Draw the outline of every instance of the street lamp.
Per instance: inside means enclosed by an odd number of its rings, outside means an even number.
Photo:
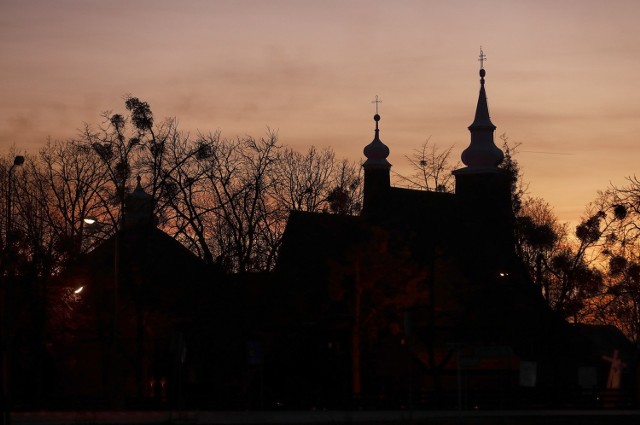
[[[89,235],[92,236],[96,229],[100,227],[100,225],[96,219],[90,216],[82,218],[79,222],[79,227],[77,241],[74,241],[74,255],[78,255],[85,251],[83,249],[83,245],[85,242],[85,228],[89,229]],[[92,246],[90,245],[87,250]]]
[[[3,291],[2,332],[2,411],[1,422],[4,425],[10,425],[11,421],[11,394],[10,371],[12,333],[8,322],[11,318],[11,314],[8,310],[11,306],[11,280],[13,272],[11,263],[13,250],[11,236],[12,220],[11,195],[13,183],[12,178],[14,167],[23,165],[25,158],[19,155],[14,158],[12,166],[8,170],[7,176],[6,199],[6,218],[4,267],[6,271],[6,275],[3,281],[4,286]]]

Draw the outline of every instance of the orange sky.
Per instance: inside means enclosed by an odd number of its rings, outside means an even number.
[[[102,110],[124,111],[122,96],[129,93],[149,102],[157,118],[177,116],[182,130],[221,130],[223,136],[262,135],[268,127],[279,130],[280,141],[303,151],[310,145],[331,146],[339,155],[358,160],[373,135],[373,97],[380,95],[381,138],[391,149],[390,161],[396,171],[407,170],[405,156],[429,138],[441,147],[455,146],[456,159],[469,142],[468,126],[472,120],[479,87],[477,54],[481,44],[487,56],[487,92],[496,134],[507,133],[511,140],[523,143],[519,158],[532,194],[549,200],[561,220],[576,221],[598,190],[634,174],[640,157],[640,93],[636,90],[640,77],[640,2],[632,0],[436,1],[314,0],[252,1],[180,0],[115,1],[61,0],[2,0],[0,7],[0,147],[35,153],[48,137],[63,139],[73,136],[83,122],[97,123]]]

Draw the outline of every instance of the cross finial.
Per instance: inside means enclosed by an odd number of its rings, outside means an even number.
[[[383,101],[379,99],[378,95],[376,95],[375,98],[376,99],[371,102],[376,104],[376,115],[378,115],[378,104],[382,102]]]
[[[478,59],[481,65],[480,69],[484,69],[484,62],[486,59],[486,55],[483,53],[482,46],[480,46],[480,52],[479,59]]]

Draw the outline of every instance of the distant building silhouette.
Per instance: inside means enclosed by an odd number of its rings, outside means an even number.
[[[78,261],[62,274],[52,286],[48,333],[51,339],[47,344],[53,357],[55,373],[52,404],[63,407],[122,407],[137,403],[166,401],[178,387],[176,383],[182,370],[187,340],[196,341],[197,324],[210,307],[210,285],[218,278],[201,260],[174,239],[156,227],[153,198],[143,190],[139,177],[136,188],[126,196],[124,218],[117,233]]]

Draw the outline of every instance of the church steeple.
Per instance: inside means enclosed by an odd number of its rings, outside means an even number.
[[[474,120],[468,128],[471,134],[471,141],[469,146],[463,152],[461,158],[463,163],[470,168],[493,168],[502,162],[504,155],[502,151],[494,144],[493,134],[496,127],[491,121],[487,101],[485,87],[485,78],[486,72],[483,65],[486,58],[481,47],[480,52],[480,59],[481,64],[480,73],[480,90]]]
[[[380,116],[378,113],[378,104],[382,101],[376,96],[375,100],[371,102],[376,104],[376,114],[374,115],[375,127],[375,133],[373,141],[365,147],[363,152],[367,160],[363,163],[364,173],[364,190],[363,213],[372,212],[372,209],[379,209],[384,202],[384,194],[390,189],[390,171],[391,165],[387,159],[390,152],[388,147],[380,140],[379,133],[379,126]]]
[[[513,247],[513,212],[511,202],[511,179],[509,173],[498,167],[504,157],[503,152],[495,145],[493,135],[496,127],[491,121],[488,108],[485,87],[484,53],[480,49],[480,91],[473,123],[468,128],[471,134],[471,144],[462,152],[462,161],[466,166],[453,172],[456,179],[455,194],[466,222],[465,228],[470,237],[474,238],[479,246],[487,241],[491,241],[492,246],[498,246],[505,252],[509,252]],[[498,251],[492,253],[487,251],[487,261],[497,261],[499,255]],[[496,259],[489,260],[493,255]]]
[[[378,112],[378,104],[382,102],[376,94],[375,100],[371,102],[376,104],[376,114],[374,115],[375,127],[375,135],[373,141],[365,147],[363,153],[367,159],[363,165],[365,170],[375,168],[389,169],[392,165],[386,159],[389,155],[390,152],[388,147],[379,139],[379,122],[381,118]]]

